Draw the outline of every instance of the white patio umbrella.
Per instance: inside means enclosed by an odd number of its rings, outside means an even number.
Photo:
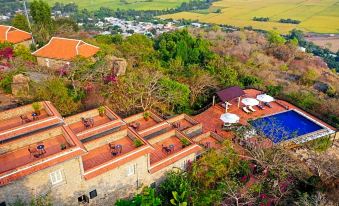
[[[260,94],[259,96],[258,94],[256,98],[260,101],[265,102],[270,102],[274,101],[274,98],[272,96],[265,94]]]
[[[221,115],[220,118],[224,123],[229,124],[235,123],[239,122],[240,118],[238,115],[231,113],[225,113]]]
[[[257,99],[251,98],[245,98],[240,101],[247,106],[254,106],[259,104],[259,101]]]

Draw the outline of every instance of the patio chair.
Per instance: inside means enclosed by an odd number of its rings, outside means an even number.
[[[115,146],[116,149],[119,154],[122,153],[122,145],[119,144]]]
[[[94,119],[95,118],[91,117],[87,119],[88,122],[91,128],[92,127],[94,126]]]
[[[30,157],[33,156],[37,158],[41,156],[40,155],[37,150],[38,149],[32,148],[29,147],[28,150],[30,154]]]
[[[174,144],[170,144],[168,147],[171,151],[172,153],[174,150]]]
[[[248,109],[253,112],[257,111],[251,106],[248,106]]]
[[[22,124],[27,123],[32,121],[26,116],[28,115],[20,115],[20,119],[21,117]]]
[[[109,143],[109,148],[112,149],[110,150],[115,149],[115,144]]]
[[[251,112],[246,108],[248,107],[242,107],[242,109],[245,113],[250,114]]]
[[[162,151],[163,151],[167,154],[171,152],[171,149],[169,147],[162,145]]]

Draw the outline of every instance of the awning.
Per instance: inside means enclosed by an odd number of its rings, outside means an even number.
[[[230,87],[225,89],[218,92],[217,93],[217,94],[219,98],[222,102],[226,102],[231,101],[231,100],[241,96],[245,95],[245,93],[240,87],[236,86],[232,87]]]

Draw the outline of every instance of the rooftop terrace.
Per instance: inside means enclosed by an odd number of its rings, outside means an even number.
[[[225,139],[213,132],[207,132],[193,138],[192,140],[200,145],[206,149],[208,149],[212,148],[217,149],[222,147],[222,143],[224,140]]]
[[[81,141],[87,141],[86,139],[100,134],[110,130],[114,128],[122,126],[126,124],[113,112],[107,107],[105,107],[105,113],[100,116],[98,109],[89,110],[66,118],[65,121],[69,126],[70,128],[76,135]]]
[[[89,179],[102,173],[112,169],[121,165],[133,159],[141,156],[149,152],[151,148],[149,144],[143,140],[135,133],[129,129],[125,129],[112,134],[108,135],[86,143],[84,144],[89,153],[81,157],[83,162],[85,173],[85,178]]]
[[[0,145],[0,160],[1,164],[0,171],[0,185],[6,182],[22,176],[26,173],[31,173],[35,171],[52,165],[64,160],[66,156],[70,157],[75,155],[79,155],[80,147],[79,142],[76,137],[69,133],[68,128],[61,126],[31,135],[6,143]]]
[[[228,103],[233,104],[229,107],[227,112],[232,113],[238,115],[240,119],[239,123],[243,125],[248,125],[248,121],[251,120],[262,117],[278,113],[290,109],[294,109],[302,113],[306,114],[305,112],[293,105],[285,101],[281,100],[277,100],[273,102],[270,102],[271,108],[264,105],[264,110],[254,107],[256,111],[248,114],[243,111],[242,108],[243,106],[241,102],[239,108],[238,105],[237,99],[234,99]],[[225,113],[225,109],[220,104],[216,104],[208,109],[202,113],[193,118],[198,121],[204,125],[203,130],[204,132],[213,131],[220,135],[224,137],[229,138],[233,137],[233,133],[230,131],[226,131],[222,130],[223,123],[220,119],[220,116]],[[245,89],[245,97],[257,98],[255,97],[262,92],[254,89]],[[311,117],[314,120],[330,128],[335,130],[334,128],[311,115],[307,114],[307,116]]]
[[[124,119],[125,122],[136,131],[139,132],[150,128],[164,121],[163,119],[151,111],[145,111],[147,112],[140,113],[129,117]],[[145,113],[147,113],[150,115],[146,117],[145,117]]]
[[[16,108],[0,112],[0,142],[4,143],[13,139],[18,138],[23,135],[27,135],[33,132],[38,131],[42,129],[51,127],[53,126],[62,124],[62,120],[60,115],[50,102],[45,101],[40,103],[41,107],[40,112],[37,116],[31,104]]]
[[[196,144],[186,137],[181,133],[174,129],[170,131],[155,137],[149,140],[149,142],[155,150],[151,151],[150,162],[151,165],[150,168],[151,173],[155,172],[171,164],[184,157],[194,153],[202,149]]]

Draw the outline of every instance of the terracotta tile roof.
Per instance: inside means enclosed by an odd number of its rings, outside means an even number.
[[[34,52],[32,54],[39,57],[43,57],[52,59],[65,60],[70,60],[77,56],[78,55],[86,58],[91,57],[96,54],[99,50],[99,48],[90,44],[87,43],[81,40],[62,38],[56,37],[52,37],[52,38],[47,45],[46,45]]]
[[[14,44],[29,40],[33,37],[32,36],[31,34],[27,32],[16,28],[11,26],[0,25],[0,42],[4,42],[6,41]]]

